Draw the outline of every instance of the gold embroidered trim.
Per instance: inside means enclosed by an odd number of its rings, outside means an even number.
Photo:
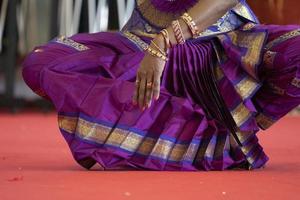
[[[255,117],[256,119],[256,121],[260,127],[264,130],[265,130],[272,126],[276,121],[272,119],[261,113],[259,114]]]
[[[300,88],[300,79],[298,78],[294,78],[292,81],[292,85],[298,88]]]
[[[84,45],[74,41],[74,40],[71,39],[66,37],[67,36],[61,36],[57,38],[55,42],[69,46],[79,51],[84,51],[89,49],[88,47]]]
[[[118,128],[114,128],[99,124],[90,122],[85,120],[81,118],[71,117],[60,115],[58,118],[58,123],[60,128],[68,133],[72,134],[76,134],[82,138],[89,140],[94,141],[100,144],[107,144],[118,147],[131,152],[137,152],[144,155],[150,155],[165,159],[172,161],[188,161],[192,162],[194,159],[198,150],[198,144],[192,143],[186,145],[184,144],[177,144],[168,140],[160,139],[156,140],[152,138],[148,137],[142,136],[131,131]],[[213,157],[213,153],[207,156]]]
[[[243,79],[236,85],[235,86],[236,90],[240,96],[241,96],[243,100],[247,99],[254,91],[258,86],[258,84],[254,79],[250,77],[247,77]]]
[[[300,35],[300,29],[296,29],[296,30],[291,31],[280,36],[272,41],[269,42],[265,47],[265,49],[269,50],[273,47],[289,39],[296,37]]]

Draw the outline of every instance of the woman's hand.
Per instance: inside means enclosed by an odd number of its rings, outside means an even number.
[[[165,61],[162,59],[157,57],[150,54],[146,50],[146,54],[141,62],[139,69],[137,70],[136,81],[136,86],[132,101],[134,105],[138,105],[143,110],[146,108],[150,107],[153,97],[156,101],[158,99],[160,94],[160,90],[161,78],[163,70],[165,66]],[[153,41],[163,50],[165,46],[163,36],[159,33]],[[151,43],[150,48],[157,49]]]

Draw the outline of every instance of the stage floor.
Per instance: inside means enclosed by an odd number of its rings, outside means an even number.
[[[194,172],[147,172],[143,171],[119,172],[87,171],[78,166],[74,161],[67,146],[58,130],[55,114],[26,113],[13,115],[1,113],[0,118],[1,137],[0,142],[0,200],[7,200],[90,200],[99,199],[112,200],[139,200],[168,199],[177,200],[197,198],[201,200],[220,199],[266,200],[285,199],[294,200],[299,199],[300,177],[300,117],[286,117],[265,132],[259,132],[261,143],[270,159],[267,165],[264,169],[253,171]]]

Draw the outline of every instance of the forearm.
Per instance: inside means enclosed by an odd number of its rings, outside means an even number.
[[[189,14],[193,19],[200,31],[201,32],[205,30],[210,26],[213,24],[221,17],[230,9],[236,5],[239,1],[237,0],[201,0],[191,8],[188,11]],[[181,19],[179,19],[179,22],[184,35],[185,39],[188,39],[192,37],[192,35],[188,27],[185,22]],[[171,26],[170,25],[167,29],[170,34],[170,40],[172,44],[176,44],[176,40]]]

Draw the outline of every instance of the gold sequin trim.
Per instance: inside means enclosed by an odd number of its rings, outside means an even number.
[[[298,78],[294,78],[292,81],[292,85],[298,88],[300,88],[300,79]]]
[[[79,51],[84,51],[89,49],[88,47],[84,45],[74,41],[74,40],[71,39],[66,37],[67,36],[61,36],[57,38],[56,41],[58,43],[66,45],[71,47]]]
[[[296,37],[300,35],[300,29],[296,29],[298,30],[294,30],[289,32],[282,35],[270,42],[265,46],[265,49],[269,50],[270,49],[275,46],[289,39]]]
[[[272,119],[261,113],[256,116],[256,121],[263,130],[265,130],[272,126],[275,122],[276,121]]]

